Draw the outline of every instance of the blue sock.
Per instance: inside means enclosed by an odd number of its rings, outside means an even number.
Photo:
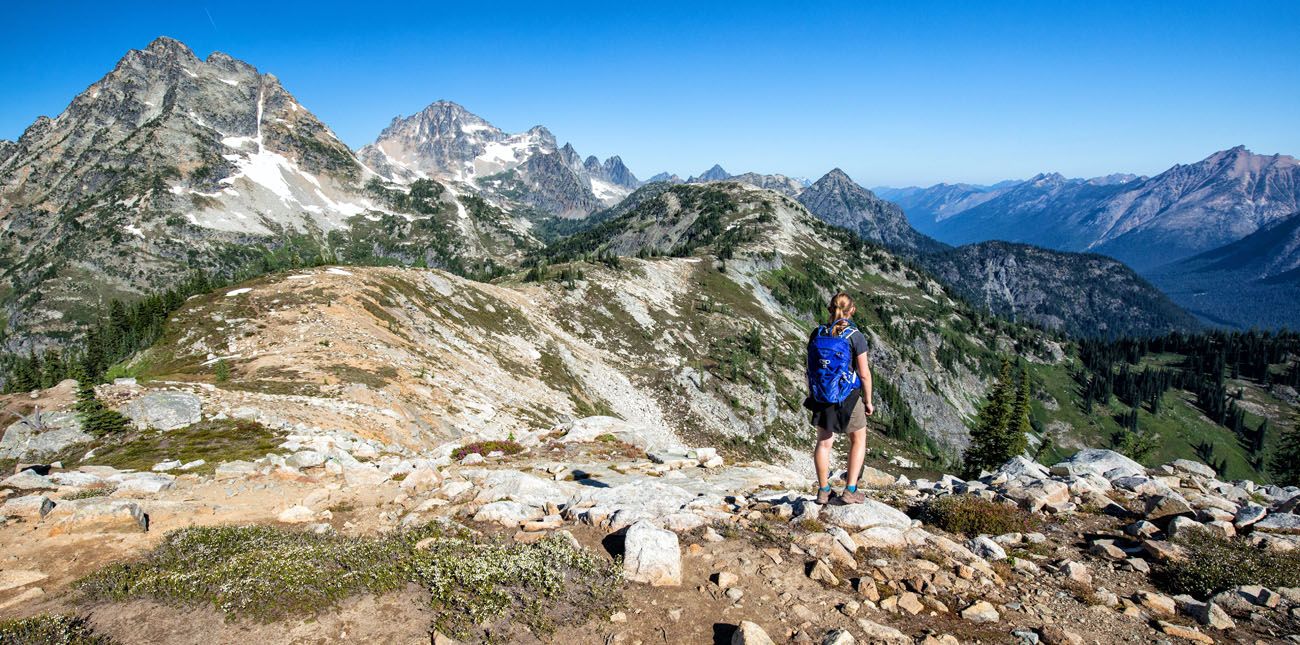
[[[855,485],[853,486],[847,486],[845,490],[846,490],[846,492],[852,493],[857,492],[857,486]]]
[[[826,486],[822,487],[821,486],[820,490],[825,491],[829,491],[831,488],[830,484]]]

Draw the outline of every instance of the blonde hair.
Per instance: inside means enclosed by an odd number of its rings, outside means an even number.
[[[845,320],[850,318],[856,310],[855,304],[849,295],[844,292],[839,292],[832,297],[828,305],[828,310],[830,317],[830,322],[835,323],[832,332],[835,336],[839,334],[849,325]]]

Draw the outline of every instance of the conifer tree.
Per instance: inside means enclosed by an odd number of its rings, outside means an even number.
[[[1022,363],[1020,368],[1019,385],[1009,421],[1007,441],[1004,450],[1007,457],[1003,461],[1022,454],[1027,450],[1029,434],[1032,430],[1030,401],[1031,393],[1031,386],[1027,366]]]
[[[118,434],[128,430],[128,419],[116,410],[106,406],[97,398],[93,382],[88,379],[83,379],[78,383],[77,401],[75,408],[79,413],[84,431],[93,436],[100,437]]]
[[[971,476],[978,475],[980,470],[997,468],[1008,459],[1005,455],[1008,444],[1008,427],[1011,420],[1013,391],[1010,361],[1004,358],[998,377],[984,405],[980,410],[975,426],[971,432],[971,443],[963,457],[967,474]]]
[[[1281,486],[1300,485],[1300,428],[1292,428],[1283,433],[1268,465],[1268,469],[1273,479],[1273,483]]]

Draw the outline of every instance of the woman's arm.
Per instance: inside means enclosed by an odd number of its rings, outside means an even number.
[[[866,414],[870,417],[874,412],[873,397],[872,398],[873,388],[872,378],[867,353],[863,352],[857,356],[857,368],[862,384],[864,407]]]

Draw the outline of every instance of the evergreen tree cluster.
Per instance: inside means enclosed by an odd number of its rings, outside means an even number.
[[[965,469],[969,476],[977,476],[981,470],[994,470],[1014,457],[1024,454],[1028,446],[1028,436],[1032,428],[1030,416],[1031,384],[1027,369],[1023,362],[1014,372],[1011,360],[1003,359],[998,377],[978,415],[975,426],[971,431],[971,443],[963,457]]]
[[[1237,403],[1244,396],[1241,390],[1229,390],[1228,379],[1251,380],[1265,387],[1275,384],[1300,385],[1300,334],[1284,331],[1274,333],[1255,331],[1242,332],[1215,331],[1195,334],[1177,332],[1154,338],[1128,338],[1109,341],[1079,340],[1079,355],[1083,368],[1076,376],[1080,386],[1083,410],[1090,413],[1094,405],[1109,405],[1113,397],[1130,407],[1129,411],[1119,413],[1115,418],[1123,429],[1112,437],[1113,447],[1138,460],[1156,450],[1155,438],[1144,435],[1138,425],[1138,410],[1144,406],[1153,414],[1159,414],[1161,398],[1172,388],[1193,393],[1198,408],[1210,419],[1235,433],[1253,467],[1260,470],[1265,464],[1264,447],[1269,428],[1267,419],[1252,427],[1248,425],[1245,412]],[[1181,359],[1170,367],[1136,367],[1147,355],[1176,354]],[[1203,442],[1196,447],[1200,457],[1209,465],[1217,467],[1227,464],[1215,457],[1212,444]]]
[[[52,386],[69,377],[88,383],[102,382],[109,368],[155,342],[161,334],[168,316],[182,305],[189,296],[208,292],[222,285],[221,281],[215,282],[204,273],[196,273],[175,287],[162,293],[149,295],[130,304],[115,300],[110,303],[107,314],[97,323],[90,327],[80,342],[71,344],[62,352],[53,348],[41,354],[31,352],[26,356],[0,355],[0,372],[5,374],[4,393],[23,392]]]

